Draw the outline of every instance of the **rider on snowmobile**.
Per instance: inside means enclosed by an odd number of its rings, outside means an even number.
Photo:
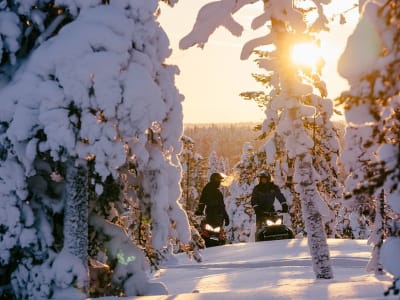
[[[214,227],[221,226],[225,223],[225,226],[229,225],[229,217],[226,211],[222,193],[219,189],[221,182],[224,180],[225,176],[220,173],[211,174],[209,182],[205,186],[202,191],[199,203],[194,215],[203,215],[204,210],[205,208],[206,223],[207,223]]]
[[[271,175],[267,172],[263,172],[259,174],[259,182],[254,188],[252,192],[251,200],[251,204],[255,212],[256,216],[256,230],[258,231],[262,225],[266,213],[271,213],[275,212],[274,203],[276,197],[281,204],[282,208],[282,212],[288,212],[288,206],[285,198],[278,186],[271,180]]]

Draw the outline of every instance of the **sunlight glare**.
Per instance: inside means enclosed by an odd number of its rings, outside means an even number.
[[[300,65],[308,67],[315,67],[320,59],[322,57],[320,48],[316,45],[312,43],[299,43],[301,44],[296,44],[293,48],[291,54],[291,58],[294,63]]]

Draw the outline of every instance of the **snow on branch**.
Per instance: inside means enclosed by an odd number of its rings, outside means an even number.
[[[241,56],[239,57],[243,60],[248,59],[251,54],[254,50],[256,48],[263,45],[268,45],[273,43],[274,39],[272,35],[270,34],[266,35],[249,41],[245,43],[242,49]]]
[[[253,0],[243,0],[238,3],[234,0],[222,0],[209,3],[202,7],[199,12],[195,23],[191,32],[180,40],[179,47],[182,49],[186,49],[196,44],[202,48],[210,36],[219,26],[223,26],[235,36],[240,36],[243,30],[242,26],[232,18],[232,13],[236,11],[239,8],[246,4],[256,2]]]
[[[113,275],[113,281],[118,284],[122,285],[127,296],[128,295],[165,294],[167,293],[166,287],[159,283],[150,283],[148,280],[148,265],[144,262],[146,261],[144,256],[140,249],[133,243],[123,228],[94,215],[90,218],[90,223],[95,229],[108,237],[109,239],[105,244],[108,253],[110,257],[116,265]]]

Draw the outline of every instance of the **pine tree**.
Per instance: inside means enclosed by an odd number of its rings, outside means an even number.
[[[393,0],[388,0],[381,2],[366,2],[362,10],[361,18],[353,33],[348,40],[346,48],[339,62],[339,71],[343,77],[347,78],[350,84],[350,89],[340,95],[339,102],[345,104],[346,120],[356,125],[363,125],[367,123],[372,123],[372,137],[365,145],[378,145],[377,155],[378,160],[373,169],[369,169],[364,177],[366,181],[361,184],[361,191],[367,191],[372,195],[376,196],[383,188],[391,208],[398,215],[394,218],[399,221],[400,207],[398,199],[400,191],[399,180],[400,151],[398,146],[400,137],[399,125],[400,121],[399,88],[398,79],[400,70],[398,66],[400,54],[399,43],[400,33],[398,29],[398,19],[400,15],[400,2]],[[400,270],[393,268],[392,261],[397,260],[389,253],[398,253],[399,238],[397,230],[392,230],[396,234],[386,239],[382,246],[380,259],[384,268],[393,274],[400,274]],[[367,23],[372,25],[374,38],[369,39],[368,52],[367,56],[360,57],[353,54],[359,52],[358,45],[356,41],[362,35]],[[394,278],[393,286],[387,291],[399,292],[399,278]]]
[[[148,282],[149,266],[140,248],[132,242],[128,228],[146,219],[153,230],[145,235],[156,255],[161,255],[171,236],[186,244],[190,238],[187,216],[177,201],[181,195],[180,185],[181,171],[178,155],[181,149],[182,119],[181,97],[174,85],[175,67],[166,65],[164,61],[170,54],[167,36],[156,21],[158,1],[37,1],[2,1],[0,14],[2,21],[0,79],[0,97],[4,108],[0,113],[0,154],[0,192],[1,196],[0,213],[0,247],[1,273],[6,275],[4,285],[11,285],[12,294],[19,299],[34,299],[61,298],[73,292],[76,300],[85,298],[88,292],[95,294],[89,286],[88,263],[96,261],[104,266],[106,294],[131,295],[166,292],[165,287]]]
[[[204,173],[206,161],[199,153],[195,152],[195,142],[191,138],[186,136],[182,136],[183,148],[182,152],[180,154],[180,159],[181,161],[183,174],[181,184],[183,192],[182,195],[182,204],[185,208],[186,212],[192,212],[196,209],[202,188],[207,180]]]
[[[247,242],[251,239],[252,226],[255,221],[255,216],[250,202],[252,191],[256,183],[256,174],[259,169],[262,162],[258,161],[257,156],[254,151],[253,147],[249,143],[245,143],[243,146],[241,158],[239,162],[234,166],[233,171],[235,175],[235,179],[229,188],[230,196],[227,202],[229,203],[227,210],[231,221],[228,230],[228,234],[232,242]]]
[[[208,157],[208,170],[209,168],[208,175],[208,179],[213,173],[222,172],[223,174],[224,170],[221,169],[221,166],[219,162],[219,159],[215,150],[212,150]]]
[[[283,1],[269,1],[264,3],[264,10],[260,16],[254,19],[252,26],[255,30],[270,21],[270,32],[266,35],[248,42],[243,47],[241,58],[246,60],[256,47],[264,45],[273,45],[274,49],[270,51],[266,50],[264,55],[257,60],[259,66],[268,71],[269,81],[272,90],[264,100],[266,103],[266,118],[263,124],[263,129],[268,137],[267,144],[267,149],[285,149],[288,159],[282,171],[288,176],[294,174],[295,189],[300,195],[302,210],[315,272],[317,278],[333,278],[323,222],[319,208],[323,201],[317,188],[316,182],[321,178],[316,171],[317,167],[311,156],[313,147],[318,145],[313,141],[308,125],[316,118],[326,115],[326,120],[330,119],[333,109],[323,111],[324,115],[318,113],[319,105],[324,102],[323,109],[333,106],[329,100],[313,101],[321,98],[313,93],[313,89],[318,89],[322,98],[326,98],[326,90],[324,84],[320,79],[321,65],[314,71],[305,69],[301,70],[288,63],[290,51],[293,45],[300,41],[310,41],[315,38],[313,33],[326,29],[327,20],[323,13],[322,4],[318,1],[310,1],[317,13],[317,19],[310,24],[304,22],[307,9],[293,7],[294,3]],[[243,27],[232,18],[232,14],[247,4],[257,2],[253,0],[236,2],[222,1],[204,6],[200,11],[198,21],[194,26],[192,31],[180,41],[180,47],[184,49],[196,44],[203,46],[215,28],[221,25],[236,35],[240,35]],[[335,148],[339,146],[335,138],[335,134],[328,134],[332,138],[327,142]],[[208,20],[207,30],[200,30],[204,19]],[[323,158],[327,163],[331,163],[334,159],[331,154],[326,153],[330,159]],[[281,138],[274,140],[273,131]],[[288,169],[290,159],[294,170]],[[220,11],[216,12],[218,6]]]
[[[351,223],[352,236],[355,238],[368,238],[369,235],[366,227],[372,226],[375,207],[376,197],[371,196],[368,191],[362,188],[362,184],[367,180],[366,175],[376,162],[376,158],[375,153],[378,146],[368,146],[368,141],[371,137],[372,131],[372,127],[368,125],[363,126],[348,126],[346,129],[346,141],[341,160],[348,175],[345,181],[345,197],[344,204],[347,211],[347,217]],[[355,193],[352,191],[358,191]]]
[[[180,154],[180,158],[183,174],[181,182],[182,191],[181,203],[185,209],[188,216],[191,229],[191,239],[189,242],[189,247],[183,249],[182,250],[178,242],[178,251],[185,251],[197,261],[201,261],[202,257],[199,250],[205,247],[204,242],[199,233],[200,228],[198,220],[194,214],[196,208],[201,194],[202,189],[207,181],[206,174],[207,167],[206,160],[200,154],[195,151],[195,143],[189,136],[182,136],[181,139],[183,143],[183,149]]]

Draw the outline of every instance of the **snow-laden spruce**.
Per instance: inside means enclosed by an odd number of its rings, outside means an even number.
[[[377,160],[374,154],[378,147],[377,145],[373,145],[365,149],[364,144],[371,138],[373,127],[367,124],[363,126],[354,126],[348,125],[346,129],[344,149],[341,155],[341,160],[343,164],[344,168],[348,175],[345,180],[345,191],[346,195],[345,207],[348,211],[352,211],[351,215],[354,220],[351,225],[352,234],[356,238],[366,238],[370,235],[365,233],[366,227],[372,227],[372,219],[376,204],[376,197],[371,197],[366,190],[361,193],[352,193],[357,189],[362,190],[362,183],[367,179],[369,171]],[[372,229],[368,228],[368,232]]]
[[[326,96],[326,88],[320,77],[321,69],[314,71],[297,69],[290,61],[289,55],[291,46],[302,40],[309,41],[315,39],[314,33],[326,29],[328,21],[323,12],[323,5],[330,2],[311,1],[318,17],[310,24],[305,23],[305,10],[296,8],[293,1],[272,0],[264,2],[263,12],[251,22],[253,30],[268,25],[270,29],[267,34],[246,43],[242,48],[241,59],[247,59],[258,46],[273,45],[273,50],[259,51],[260,57],[256,60],[260,68],[267,70],[269,79],[264,83],[272,89],[265,97],[265,120],[262,128],[267,138],[265,149],[268,162],[273,165],[278,184],[282,185],[289,177],[294,179],[293,184],[300,197],[305,228],[309,239],[310,251],[312,255],[314,270],[317,278],[333,278],[326,239],[323,217],[332,218],[323,197],[323,193],[331,193],[329,186],[334,187],[333,192],[340,198],[340,185],[337,180],[337,161],[339,146],[337,135],[330,121],[333,111],[333,104]],[[243,28],[232,16],[245,5],[257,2],[257,0],[221,0],[206,5],[201,9],[191,32],[181,39],[179,46],[183,49],[196,45],[203,47],[212,33],[221,25],[235,35],[240,35]],[[320,96],[313,94],[318,89]],[[310,159],[311,154],[316,160]],[[313,135],[313,130],[318,133]]]
[[[105,281],[101,284],[110,287],[103,294],[133,295],[166,292],[164,287],[154,287],[148,283],[148,265],[143,254],[132,242],[132,238],[113,222],[122,223],[121,218],[134,206],[153,222],[152,245],[157,251],[166,245],[171,234],[170,225],[174,221],[176,238],[185,243],[190,235],[186,214],[177,202],[181,191],[179,186],[181,170],[177,155],[181,149],[180,137],[182,133],[182,97],[173,85],[177,68],[163,64],[170,53],[168,37],[156,21],[157,0],[122,1],[98,1],[54,1],[44,4],[40,1],[19,2],[10,8],[3,2],[1,16],[1,70],[0,96],[2,107],[0,111],[0,227],[5,229],[0,232],[0,264],[11,294],[21,299],[42,299],[75,294],[75,300],[84,297],[90,291],[87,254],[93,260],[104,264]],[[19,20],[27,20],[19,25]],[[136,224],[141,220],[131,220]]]
[[[339,62],[339,72],[350,82],[350,89],[341,95],[340,101],[345,104],[346,114],[346,120],[360,128],[359,139],[364,137],[364,127],[371,126],[372,130],[371,137],[362,145],[370,151],[377,147],[376,156],[378,163],[371,166],[367,174],[359,184],[359,191],[367,190],[371,196],[380,197],[383,203],[385,197],[390,207],[395,214],[389,224],[390,235],[382,245],[379,261],[375,256],[369,266],[370,270],[376,270],[381,262],[384,269],[393,274],[394,278],[393,286],[388,289],[388,294],[392,289],[396,295],[400,289],[400,267],[398,256],[400,249],[400,217],[400,196],[399,173],[400,158],[399,153],[400,125],[400,84],[398,79],[400,74],[399,64],[400,54],[398,43],[400,36],[398,28],[398,20],[400,12],[400,3],[395,0],[386,0],[384,1],[366,1],[361,11],[361,17],[353,33],[348,40],[346,48]],[[382,232],[374,234],[372,242],[378,246],[382,241]],[[380,214],[378,222],[385,216]],[[378,229],[382,230],[381,226],[374,226]]]
[[[257,155],[250,143],[245,143],[242,149],[242,153],[240,157],[240,161],[234,166],[233,170],[235,177],[229,188],[230,196],[226,200],[227,208],[227,212],[231,221],[228,227],[228,238],[233,242],[251,242],[252,226],[255,222],[255,216],[251,204],[251,197],[252,191],[257,182],[257,171],[262,169],[263,158],[261,160],[257,152]]]

